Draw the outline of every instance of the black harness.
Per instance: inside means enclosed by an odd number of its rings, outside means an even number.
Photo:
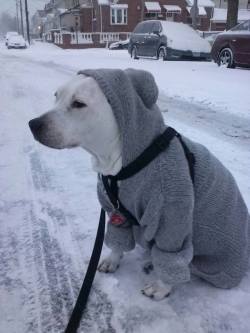
[[[139,223],[135,217],[124,207],[120,200],[118,195],[119,190],[117,182],[132,177],[149,164],[161,153],[165,151],[174,137],[178,138],[183,148],[187,160],[192,181],[194,184],[194,168],[195,160],[194,156],[182,139],[181,135],[172,128],[168,127],[163,134],[156,138],[149,147],[144,150],[134,161],[124,168],[115,176],[101,176],[104,187],[108,197],[115,210],[125,217],[126,221],[128,221],[130,225],[139,225]],[[101,212],[97,234],[93,250],[87,271],[78,297],[67,327],[64,333],[73,333],[77,332],[83,312],[86,306],[88,298],[95,275],[99,261],[104,240],[105,226],[105,212],[102,208]]]

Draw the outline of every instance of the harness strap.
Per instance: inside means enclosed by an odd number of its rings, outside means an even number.
[[[110,179],[123,180],[131,177],[138,173],[139,171],[145,167],[151,162],[162,152],[167,148],[172,139],[176,136],[178,136],[178,132],[176,132],[173,128],[169,127],[165,130],[165,131],[150,144],[135,160],[125,167],[121,169],[121,171],[115,176],[110,176],[109,175]]]
[[[195,159],[193,153],[189,149],[182,139],[181,135],[174,129],[169,126],[163,133],[153,141],[151,145],[144,150],[136,159],[125,167],[115,176],[101,176],[104,187],[110,201],[115,210],[121,213],[127,219],[130,224],[135,225],[140,225],[136,218],[125,208],[119,199],[118,194],[118,188],[117,181],[126,179],[132,177],[152,162],[161,152],[165,151],[174,137],[178,138],[183,148],[188,163],[191,179],[194,184],[194,167]]]

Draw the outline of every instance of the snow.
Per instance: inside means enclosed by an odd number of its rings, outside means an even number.
[[[176,5],[163,5],[163,6],[166,10],[168,12],[181,12],[181,7],[180,7]]]
[[[26,50],[8,50],[0,44],[0,82],[1,86],[0,113],[0,189],[0,331],[6,333],[62,333],[83,279],[94,241],[100,208],[96,195],[96,176],[91,168],[88,154],[80,149],[58,151],[46,148],[34,141],[27,124],[29,120],[43,113],[51,107],[57,87],[72,77],[79,69],[103,67],[125,68],[130,67],[149,70],[154,74],[161,91],[158,103],[164,112],[165,121],[185,135],[204,144],[232,171],[250,209],[250,117],[249,70],[219,68],[214,63],[200,62],[163,62],[147,59],[131,60],[126,51],[95,50],[62,50],[52,45],[38,43]],[[179,286],[169,298],[159,303],[146,298],[140,294],[140,288],[154,277],[142,274],[141,268],[143,253],[138,247],[134,252],[126,255],[119,270],[113,275],[97,274],[86,313],[82,322],[80,333],[152,333],[248,333],[250,325],[250,272],[243,280],[239,286],[231,290],[219,290],[194,277],[190,283]],[[105,247],[103,255],[108,252]]]
[[[201,38],[199,34],[192,28],[186,24],[182,23],[173,22],[165,21],[161,21],[163,29],[163,33],[167,35],[168,41],[168,45],[173,49],[187,51],[198,52],[202,52],[209,53],[211,49],[210,45],[205,39]]]
[[[226,22],[227,16],[227,9],[221,8],[214,8],[214,11],[213,16],[211,19],[212,21],[217,22]],[[238,12],[238,22],[242,22],[246,20],[250,20],[250,10],[244,9],[240,9]]]
[[[198,12],[199,16],[207,16],[207,13],[204,7],[199,6],[198,8]],[[191,12],[191,8],[193,7],[186,7],[186,9],[187,9],[190,14]]]
[[[98,0],[98,4],[101,5],[109,5],[110,3],[110,1],[108,0]]]
[[[161,12],[161,8],[159,2],[145,2],[145,5],[148,12],[159,12],[157,11]]]
[[[214,1],[210,0],[198,0],[198,6],[209,7],[215,7]],[[194,3],[194,0],[187,0],[185,1],[189,4],[188,5],[192,7]]]

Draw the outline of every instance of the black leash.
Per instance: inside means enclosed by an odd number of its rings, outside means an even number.
[[[142,152],[143,153],[127,166],[121,169],[121,171],[115,176],[102,176],[102,180],[105,190],[114,209],[123,215],[130,224],[135,225],[140,225],[136,219],[122,204],[118,196],[118,188],[117,181],[126,179],[131,177],[137,173],[153,161],[161,152],[165,151],[174,137],[179,139],[184,151],[188,164],[192,182],[194,182],[194,168],[195,160],[194,156],[182,139],[181,135],[169,126],[164,132],[164,133],[154,140],[152,144]],[[66,329],[63,333],[76,333],[80,324],[81,318],[85,309],[98,265],[104,240],[105,226],[105,212],[102,208],[101,212],[97,234],[93,250],[87,271],[77,300]]]
[[[81,289],[74,308],[68,323],[65,333],[73,333],[77,332],[83,313],[87,303],[88,298],[97,269],[101,253],[104,240],[105,228],[105,211],[102,209],[101,211],[97,233],[97,234],[93,250],[89,264]]]

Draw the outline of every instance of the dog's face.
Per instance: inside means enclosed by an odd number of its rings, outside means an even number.
[[[100,150],[101,146],[105,147],[110,140],[110,133],[115,137],[119,136],[118,129],[111,107],[101,89],[93,78],[82,75],[78,75],[73,79],[57,90],[55,94],[56,99],[54,108],[38,118],[33,119],[29,123],[30,128],[36,140],[49,147],[59,149],[76,147],[81,146],[94,155],[96,154],[96,149]]]

